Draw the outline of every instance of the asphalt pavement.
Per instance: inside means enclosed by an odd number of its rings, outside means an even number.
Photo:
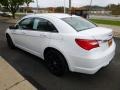
[[[116,54],[112,61],[108,66],[103,68],[94,75],[88,75],[79,73],[69,72],[65,74],[66,75],[60,78],[53,75],[49,72],[44,63],[41,59],[37,57],[19,49],[17,49],[13,50],[8,48],[5,37],[5,31],[8,26],[12,24],[6,23],[4,23],[0,21],[0,55],[4,58],[5,58],[8,63],[10,64],[20,73],[29,81],[34,85],[40,90],[120,90],[120,40],[119,38],[115,38],[115,41],[117,45],[116,52]]]
[[[90,15],[90,18],[93,19],[100,19],[107,20],[120,21],[120,16],[115,16],[103,15]]]

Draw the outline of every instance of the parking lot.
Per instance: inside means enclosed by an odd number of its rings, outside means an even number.
[[[117,45],[116,52],[116,54],[114,58],[110,64],[107,67],[103,68],[98,72],[94,75],[87,75],[79,73],[74,73],[70,72],[68,73],[64,76],[60,78],[53,75],[49,72],[45,66],[44,62],[39,58],[28,53],[19,49],[12,50],[8,48],[5,38],[5,31],[8,26],[11,25],[11,24],[3,22],[0,21],[0,55],[7,60],[8,63],[10,64],[27,79],[40,90],[120,90],[120,40],[119,38],[115,38],[115,41]]]

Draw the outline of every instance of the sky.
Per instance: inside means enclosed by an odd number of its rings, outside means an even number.
[[[42,0],[38,0],[39,6],[40,7],[52,7],[63,6],[64,5],[64,1],[65,1],[65,6],[68,7],[69,0]],[[93,0],[92,3],[92,5],[107,6],[105,5],[112,4],[116,4],[120,3],[120,0]],[[86,5],[90,5],[90,1],[92,0],[72,0],[72,6],[79,7]],[[30,6],[34,7],[38,6],[36,4],[36,0],[34,0],[34,3],[31,3]]]

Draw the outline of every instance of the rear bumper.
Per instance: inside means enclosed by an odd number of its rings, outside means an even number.
[[[105,53],[101,53],[100,57],[96,58],[84,58],[76,57],[72,56],[71,59],[72,60],[70,66],[70,70],[74,72],[78,72],[88,74],[94,74],[100,69],[103,67],[108,65],[114,56],[115,54],[115,49],[116,47],[115,42],[109,49],[109,51],[108,49]]]

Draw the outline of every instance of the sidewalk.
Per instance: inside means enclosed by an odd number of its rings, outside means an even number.
[[[35,87],[24,78],[11,66],[1,57],[0,58],[0,90],[37,90]]]
[[[116,37],[120,37],[120,26],[114,26],[110,25],[98,24],[98,26],[109,28],[111,28],[113,31],[113,36]]]

